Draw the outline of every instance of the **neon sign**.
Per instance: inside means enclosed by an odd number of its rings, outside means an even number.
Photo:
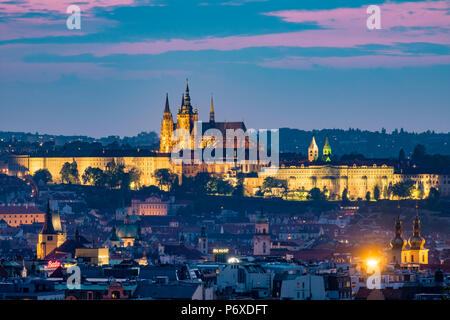
[[[54,260],[56,261],[49,260],[51,261],[48,261],[47,266],[48,269],[56,269],[60,267],[61,266],[61,262],[59,261]]]

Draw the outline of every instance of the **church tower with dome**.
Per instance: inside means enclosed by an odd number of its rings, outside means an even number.
[[[402,252],[406,246],[406,242],[407,241],[402,238],[402,223],[400,219],[400,217],[398,217],[395,224],[395,237],[391,240],[390,244],[391,248],[389,256],[389,263],[393,264],[394,265],[400,265],[402,262]]]
[[[418,211],[418,207],[416,204],[416,216],[413,222],[413,235],[409,238],[408,243],[408,250],[403,250],[402,255],[402,260],[403,264],[413,265],[428,264],[428,253],[429,249],[425,249],[424,244],[425,246],[425,239],[421,235],[421,223],[419,217]]]
[[[390,244],[391,249],[388,254],[388,259],[389,263],[398,266],[416,266],[428,264],[428,253],[429,249],[424,248],[426,240],[421,236],[421,224],[418,211],[418,207],[416,204],[416,215],[413,221],[413,234],[407,241],[402,238],[402,223],[399,216],[395,224],[395,235]]]

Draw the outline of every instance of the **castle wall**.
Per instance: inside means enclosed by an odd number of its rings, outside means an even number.
[[[141,172],[141,185],[157,185],[153,173],[159,169],[169,169],[176,173],[180,173],[179,169],[175,168],[169,157],[161,157],[157,156],[151,157],[41,157],[19,156],[10,156],[8,163],[10,173],[16,175],[20,176],[26,173],[32,175],[37,171],[41,169],[47,169],[51,174],[54,182],[61,182],[61,177],[60,172],[65,162],[72,163],[74,160],[77,164],[80,180],[83,173],[89,167],[98,168],[105,170],[108,163],[114,161],[118,164],[125,166],[126,171],[137,167]]]

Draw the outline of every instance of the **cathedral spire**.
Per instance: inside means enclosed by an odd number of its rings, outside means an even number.
[[[53,218],[52,215],[50,208],[50,202],[48,198],[47,203],[47,208],[45,216],[44,225],[42,231],[41,229],[41,234],[54,234],[56,233],[54,229],[52,218]]]
[[[169,102],[168,97],[168,93],[166,93],[166,99],[164,113],[170,113]]]
[[[183,99],[181,111],[183,113],[187,113],[192,114],[193,110],[192,109],[191,100],[189,92],[189,88],[188,79],[186,79],[186,89]]]
[[[215,121],[214,106],[213,97],[211,94],[211,101],[210,116],[210,123],[214,123]]]

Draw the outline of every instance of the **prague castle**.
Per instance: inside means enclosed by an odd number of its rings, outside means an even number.
[[[191,146],[185,146],[181,143],[181,147],[193,149],[195,147],[204,148],[208,142],[208,137],[204,135],[208,130],[213,129],[219,130],[223,137],[226,137],[226,129],[247,131],[244,122],[216,122],[215,119],[214,104],[212,96],[211,99],[209,122],[201,122],[200,125],[198,134],[202,135],[201,145],[197,146],[193,145],[194,126],[198,120],[198,109],[192,107],[189,90],[189,86],[187,82],[185,92],[183,95],[181,105],[177,111],[177,122],[174,122],[172,114],[169,105],[168,95],[166,95],[166,100],[161,127],[160,152],[163,153],[170,153],[178,141],[172,139],[175,130],[185,130],[192,137],[191,142]]]
[[[444,196],[450,196],[450,175],[426,174],[404,174],[395,172],[395,168],[382,160],[376,160],[356,161],[352,163],[340,163],[332,160],[332,151],[328,136],[326,137],[321,158],[319,154],[319,148],[313,136],[308,151],[308,160],[298,165],[290,166],[282,165],[278,168],[264,168],[258,173],[258,177],[246,178],[244,187],[249,194],[254,194],[260,189],[266,177],[272,177],[286,182],[288,191],[297,192],[307,192],[314,188],[318,188],[326,193],[329,199],[336,200],[342,199],[342,194],[346,189],[349,200],[366,199],[367,195],[374,198],[374,190],[378,188],[380,199],[388,199],[388,188],[397,183],[411,180],[415,183],[415,187],[423,189],[423,197],[427,196],[431,188],[436,188]]]
[[[380,160],[372,160],[340,163],[333,160],[332,148],[327,136],[320,156],[315,137],[313,136],[307,152],[307,160],[293,166],[265,167],[258,163],[247,161],[241,162],[205,163],[174,163],[170,155],[178,141],[172,139],[176,129],[185,130],[190,137],[190,147],[203,148],[213,142],[215,137],[207,132],[219,132],[225,138],[223,142],[226,146],[227,129],[245,132],[247,128],[243,122],[216,122],[214,104],[211,96],[209,120],[205,122],[199,122],[199,112],[191,103],[189,85],[186,83],[186,89],[176,115],[176,122],[169,107],[169,98],[167,94],[161,124],[161,136],[159,150],[147,155],[127,155],[86,157],[82,156],[66,157],[47,157],[27,155],[11,155],[8,160],[8,174],[20,176],[34,173],[40,169],[48,169],[56,183],[61,181],[60,171],[66,162],[76,162],[80,177],[88,167],[106,170],[108,163],[113,161],[127,170],[134,168],[140,170],[140,186],[157,185],[154,174],[157,169],[168,169],[178,175],[180,184],[183,177],[192,177],[202,172],[220,175],[226,178],[234,178],[238,172],[253,174],[244,179],[244,187],[247,194],[254,195],[261,187],[265,178],[270,177],[285,181],[289,191],[298,191],[307,192],[315,187],[325,191],[329,199],[339,200],[346,189],[349,200],[365,199],[368,195],[373,199],[376,187],[381,199],[388,198],[387,191],[389,187],[399,182],[411,180],[423,191],[423,196],[427,195],[432,187],[437,189],[443,197],[450,195],[450,175],[424,174],[408,174],[396,173],[393,166]],[[196,126],[201,136],[201,145],[193,145]],[[248,151],[248,141],[244,140],[246,150]]]
[[[178,141],[172,141],[172,135],[175,129],[183,129],[193,135],[194,125],[198,120],[198,109],[192,106],[188,83],[182,98],[182,102],[177,112],[177,121],[173,122],[173,117],[169,105],[169,100],[167,94],[161,126],[160,150],[151,155],[140,156],[136,155],[85,157],[87,156],[61,157],[56,156],[46,157],[27,155],[11,155],[8,161],[8,172],[13,175],[22,176],[28,174],[32,174],[41,169],[48,169],[56,183],[61,181],[60,171],[66,162],[76,162],[80,177],[88,167],[106,170],[108,163],[114,161],[117,165],[122,165],[128,170],[136,168],[141,172],[140,181],[140,186],[157,185],[154,174],[157,169],[168,169],[178,175],[180,183],[183,176],[191,177],[201,172],[207,172],[213,174],[232,175],[239,171],[244,173],[255,172],[260,168],[257,164],[243,163],[239,164],[233,163],[218,163],[208,164],[203,162],[199,164],[175,164],[171,159],[170,153]],[[215,118],[213,98],[211,98],[209,121],[205,122],[200,122],[203,139],[201,147],[205,147],[209,138],[205,133],[210,129],[219,130],[225,138],[227,129],[246,131],[245,123],[241,122],[216,122]]]

